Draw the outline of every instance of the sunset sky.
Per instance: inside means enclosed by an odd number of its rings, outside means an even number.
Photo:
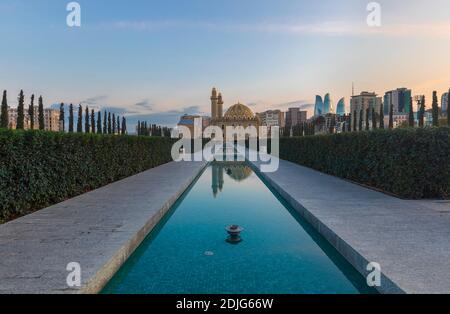
[[[0,90],[8,89],[10,105],[15,106],[19,89],[24,89],[27,97],[32,93],[43,95],[47,106],[61,102],[86,104],[95,109],[106,109],[128,116],[131,124],[138,119],[169,125],[175,124],[182,113],[209,113],[209,99],[211,88],[215,85],[223,94],[226,108],[238,101],[249,104],[255,112],[271,108],[287,109],[289,102],[312,104],[315,96],[330,92],[334,101],[344,96],[348,105],[353,80],[356,92],[367,90],[380,93],[399,87],[413,88],[413,94],[425,94],[429,100],[434,89],[440,95],[450,87],[450,0],[380,0],[382,11],[382,26],[375,29],[366,24],[368,1],[358,0],[337,1],[333,0],[134,0],[130,1],[108,0],[81,0],[82,24],[80,28],[69,28],[66,23],[66,5],[71,1],[55,0],[0,0]]]

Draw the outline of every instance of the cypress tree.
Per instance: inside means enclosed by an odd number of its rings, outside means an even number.
[[[17,117],[16,125],[16,129],[24,129],[24,94],[22,89],[19,94],[18,100]]]
[[[96,133],[95,118],[95,113],[93,108],[91,111],[91,131],[94,135]]]
[[[30,129],[33,130],[34,130],[34,100],[35,98],[34,94],[32,94],[30,104],[28,109],[28,113],[30,124]]]
[[[101,111],[99,111],[97,115],[97,132],[98,134],[102,134],[102,126],[101,115]]]
[[[136,126],[138,136],[142,135],[141,134],[141,123],[142,122],[138,121],[137,128]]]
[[[71,103],[69,107],[69,133],[73,133],[74,131],[74,115],[73,104]]]
[[[353,119],[353,131],[357,131],[357,112],[358,111],[354,110]]]
[[[369,107],[367,108],[366,109],[365,129],[367,132],[370,128],[369,120],[370,114],[370,109]]]
[[[83,132],[82,119],[83,112],[81,104],[80,103],[78,110],[78,114],[77,127],[77,131],[78,133],[82,133]]]
[[[112,115],[112,134],[116,134],[116,118],[114,112]]]
[[[374,105],[372,108],[372,128],[373,130],[377,129],[377,122],[375,110],[375,109]]]
[[[380,118],[380,122],[379,127],[380,129],[384,129],[384,107],[383,102],[380,107],[380,112],[379,114]]]
[[[121,133],[122,135],[126,135],[127,129],[126,125],[126,121],[125,117],[122,117],[122,122]]]
[[[85,111],[85,123],[84,125],[85,133],[90,133],[90,113],[89,108],[90,107],[86,106]]]
[[[450,107],[449,109],[450,105],[450,88],[448,92],[447,105],[447,123],[449,127],[450,125]]]
[[[64,107],[64,103],[61,103],[60,106],[59,122],[60,124],[60,131],[65,132],[65,116]]]
[[[43,99],[41,95],[38,100],[38,119],[39,129],[41,130],[45,130],[45,126],[44,113]]]
[[[105,110],[103,120],[103,134],[107,134],[107,114]]]
[[[425,109],[425,96],[422,96],[420,102],[419,119],[419,127],[424,127],[424,123]]]
[[[1,111],[0,128],[8,128],[9,124],[8,110],[7,99],[7,92],[5,89],[3,92],[3,96],[1,106]]]
[[[439,114],[438,103],[437,92],[435,91],[433,91],[433,95],[432,110],[432,122],[435,127],[439,126]]]
[[[121,134],[120,119],[119,114],[117,117],[117,125],[116,123],[117,127],[117,134],[121,135],[119,134]]]
[[[389,129],[393,129],[393,105],[391,102],[389,112]]]
[[[347,125],[347,132],[351,132],[352,130],[352,114],[350,113],[348,118]]]
[[[415,125],[414,117],[413,102],[412,97],[410,102],[409,117],[409,127],[414,127]]]
[[[108,134],[112,134],[112,127],[111,114],[112,113],[108,112]]]
[[[361,131],[363,130],[363,109],[360,109],[359,121],[358,130]]]
[[[127,120],[126,122],[125,117],[122,117],[122,127],[120,129],[120,133],[121,135],[125,135],[127,132]]]

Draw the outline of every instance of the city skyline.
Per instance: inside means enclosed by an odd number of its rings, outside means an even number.
[[[402,1],[379,1],[382,9],[382,27],[369,27],[366,23],[368,1],[354,0],[339,5],[331,1],[300,2],[296,1],[262,1],[230,2],[193,1],[182,3],[171,1],[136,1],[133,6],[105,1],[79,1],[82,11],[82,24],[80,28],[69,28],[66,24],[65,1],[46,0],[38,3],[4,0],[0,5],[4,17],[0,22],[0,35],[7,44],[4,57],[0,62],[0,89],[7,89],[9,105],[15,107],[18,91],[23,88],[28,99],[31,94],[43,95],[46,108],[61,102],[88,105],[94,109],[108,110],[127,117],[130,122],[141,120],[174,126],[182,113],[201,114],[209,112],[209,95],[205,92],[213,86],[219,86],[226,94],[225,109],[239,101],[246,104],[256,113],[271,109],[287,110],[293,103],[297,106],[304,105],[310,116],[314,108],[314,95],[331,94],[335,103],[344,96],[348,111],[353,81],[356,92],[374,91],[381,96],[387,91],[402,87],[412,88],[413,94],[425,94],[430,106],[432,91],[437,89],[439,96],[448,90],[450,63],[445,56],[449,49],[450,27],[446,13],[450,7],[448,1],[435,0],[434,7],[427,6],[427,1],[418,0],[409,2],[407,7]]]

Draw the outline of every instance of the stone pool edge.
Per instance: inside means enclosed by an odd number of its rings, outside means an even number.
[[[246,158],[247,162],[256,174],[265,181],[265,183],[273,189],[315,229],[321,235],[365,278],[368,273],[365,267],[371,262],[367,259],[339,236],[331,229],[304,206],[298,200],[293,197],[276,182],[265,173],[261,171],[259,167],[256,163],[251,161]],[[405,294],[407,293],[396,284],[381,270],[381,279],[383,283],[382,287],[375,287],[379,293],[388,294]]]
[[[99,294],[129,258],[156,226],[172,207],[197,180],[202,174],[208,165],[209,163],[205,162],[199,169],[197,173],[190,177],[186,183],[181,186],[175,194],[170,197],[156,213],[152,215],[142,228],[124,245],[120,248],[110,260],[100,269],[96,273],[85,285],[76,292],[78,294]]]

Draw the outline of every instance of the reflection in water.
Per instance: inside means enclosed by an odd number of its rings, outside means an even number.
[[[231,178],[237,182],[243,181],[251,176],[252,172],[251,168],[244,162],[238,162],[234,161],[230,162],[225,161],[221,162],[212,162],[212,187],[214,198],[223,190],[224,180],[224,171]]]

